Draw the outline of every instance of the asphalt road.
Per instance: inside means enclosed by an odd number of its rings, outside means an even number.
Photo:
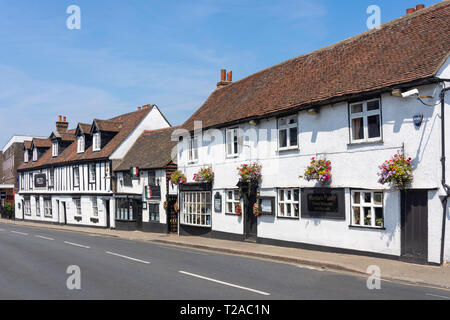
[[[380,290],[368,290],[366,283],[366,278],[305,267],[196,250],[80,233],[4,224],[0,223],[0,299],[164,299],[173,300],[188,299],[201,300],[218,299],[222,300],[305,299],[421,299],[450,300],[450,291],[383,281]],[[66,282],[72,274],[66,273],[68,266],[78,266],[81,274],[80,279],[81,289],[68,290]]]

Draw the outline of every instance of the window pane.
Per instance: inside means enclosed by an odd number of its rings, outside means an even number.
[[[227,212],[229,213],[233,213],[233,203],[229,202],[228,204],[227,202]]]
[[[364,193],[364,202],[367,203],[371,203],[371,193]]]
[[[281,203],[280,206],[280,215],[282,216],[286,215],[283,213],[285,212],[284,209],[284,203]]]
[[[286,147],[287,145],[287,134],[286,129],[282,129],[284,130],[279,130],[279,147],[282,148]]]
[[[375,208],[375,222],[376,226],[381,227],[383,226],[383,209],[381,208]]]
[[[382,205],[383,201],[382,202],[383,198],[383,193],[374,193],[374,204],[381,205]]]
[[[287,204],[286,206],[287,212],[287,216],[289,216],[290,218],[292,210],[291,209],[291,204]]]
[[[355,204],[360,204],[360,192],[356,192],[354,193],[353,202]]]
[[[298,202],[299,200],[299,191],[300,190],[296,189],[294,191],[294,201]]]
[[[279,191],[280,201],[284,201],[284,190],[281,190]]]
[[[379,108],[379,101],[377,100],[373,101],[371,101],[367,103],[367,110],[369,111],[378,110]]]
[[[297,146],[298,141],[297,136],[297,128],[290,128],[290,146]]]
[[[354,224],[359,225],[360,223],[360,207],[355,207],[353,208],[354,216]]]
[[[365,207],[364,210],[364,225],[367,226],[371,226],[371,210],[372,212],[371,208],[369,208]]]
[[[235,191],[234,193],[234,197],[237,202],[238,200],[239,202],[240,198],[239,192]]]
[[[363,105],[361,104],[354,104],[356,105],[352,105],[351,108],[351,113],[359,113],[363,112]]]
[[[379,137],[381,136],[380,131],[380,117],[379,115],[375,115],[373,116],[369,116],[368,119],[368,124],[369,138],[374,138]]]
[[[353,140],[359,140],[364,139],[364,135],[363,118],[355,118],[357,119],[352,119],[352,128],[353,134],[352,132],[353,138]]]
[[[292,193],[291,190],[287,190],[287,200],[291,200],[293,198],[291,197]]]

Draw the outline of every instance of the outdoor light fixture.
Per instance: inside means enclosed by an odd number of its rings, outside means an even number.
[[[400,89],[393,89],[391,93],[392,96],[402,97],[402,93]]]
[[[318,108],[312,108],[310,109],[309,110],[308,108],[307,113],[311,115],[315,115],[319,113],[320,111],[320,109]]]
[[[402,97],[405,98],[411,97],[414,96],[418,97],[419,93],[418,89],[414,89],[410,90],[401,94]]]
[[[251,126],[257,126],[258,122],[257,120],[250,120],[249,123]]]

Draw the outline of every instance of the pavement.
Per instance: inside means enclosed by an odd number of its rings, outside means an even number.
[[[251,243],[190,236],[189,237],[169,234],[150,233],[137,231],[124,231],[73,226],[64,226],[21,221],[15,221],[0,219],[0,223],[11,225],[31,227],[50,230],[59,230],[105,236],[141,242],[147,242],[171,246],[189,248],[231,255],[235,255],[288,264],[307,266],[326,271],[337,271],[367,277],[369,266],[378,266],[381,271],[381,276],[383,280],[440,288],[450,289],[450,266],[434,266],[413,264],[394,260],[361,256],[355,255],[324,252]]]

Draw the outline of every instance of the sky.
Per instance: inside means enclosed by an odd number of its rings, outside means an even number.
[[[12,135],[31,135],[48,137],[54,129],[58,115],[66,116],[71,129],[79,122],[91,123],[94,118],[105,119],[136,110],[139,105],[156,104],[172,125],[181,124],[198,109],[216,87],[222,69],[232,70],[235,81],[279,63],[367,31],[367,8],[372,4],[380,7],[382,24],[405,14],[406,9],[422,3],[428,6],[440,1],[382,0],[369,1],[363,0],[229,0],[225,1],[207,0],[127,0],[0,0],[0,147],[4,145]],[[67,29],[66,21],[71,15],[66,12],[70,5],[77,5],[81,11],[80,29]]]

